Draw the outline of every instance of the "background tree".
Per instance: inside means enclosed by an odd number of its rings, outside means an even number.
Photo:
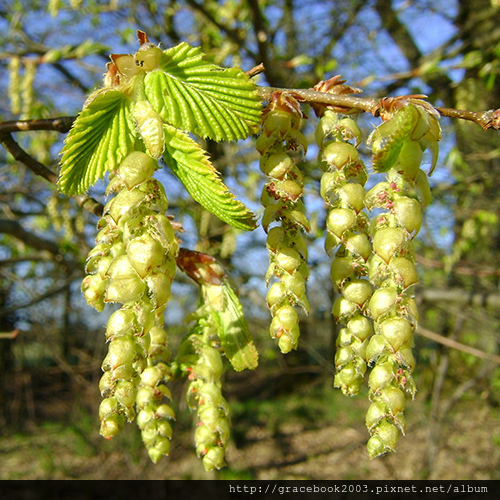
[[[74,2],[0,2],[0,65],[9,78],[0,81],[1,191],[1,322],[0,357],[2,362],[1,423],[3,432],[78,412],[95,411],[96,385],[105,344],[99,331],[105,321],[90,314],[79,293],[85,257],[92,243],[103,189],[99,184],[90,194],[69,199],[59,196],[54,187],[62,138],[73,120],[42,120],[74,115],[82,106],[86,94],[100,82],[110,52],[130,53],[138,27],[165,48],[183,41],[199,46],[218,64],[249,69],[263,62],[265,69],[259,84],[287,88],[307,88],[338,73],[371,97],[425,92],[433,105],[480,111],[497,107],[499,32],[494,23],[499,9],[497,2],[486,0],[448,2],[326,1],[131,2]],[[335,326],[328,312],[334,299],[321,241],[322,211],[315,151],[306,157],[305,202],[311,213],[318,207],[309,238],[311,315],[303,321],[300,350],[283,358],[268,340],[264,280],[267,264],[264,233],[240,234],[197,206],[169,173],[161,171],[175,219],[186,228],[183,245],[219,257],[235,278],[261,354],[261,369],[250,376],[227,375],[235,415],[234,474],[264,477],[260,467],[270,468],[264,458],[249,461],[250,437],[267,423],[267,438],[262,449],[273,449],[279,458],[271,463],[277,472],[295,477],[328,478],[319,460],[307,460],[303,457],[326,452],[348,468],[350,463],[357,465],[342,477],[456,478],[456,467],[464,478],[495,478],[499,430],[492,417],[498,402],[498,251],[497,134],[461,120],[443,121],[445,142],[431,183],[434,197],[418,241],[421,284],[417,293],[422,320],[417,339],[419,392],[414,410],[407,415],[413,431],[399,445],[413,447],[415,431],[428,438],[427,448],[416,451],[403,471],[392,457],[358,467],[365,437],[362,421],[332,406],[351,406],[331,389]],[[229,185],[254,209],[263,185],[253,142],[221,144],[208,141],[204,144]],[[188,281],[175,284],[169,324],[182,333],[183,312],[194,309],[194,289]],[[278,406],[287,404],[303,413],[303,419],[293,419],[304,444],[296,448]],[[100,464],[114,454],[95,438],[87,452]],[[139,463],[153,477],[169,477],[168,466]],[[347,440],[335,440],[327,431],[347,419]],[[304,386],[321,394],[320,408],[308,400],[300,407]],[[328,447],[315,449],[308,434],[314,430],[327,436]],[[479,464],[459,467],[455,457],[489,457]],[[173,451],[172,460],[190,454],[190,438]],[[451,446],[455,470],[447,471],[443,457]],[[362,116],[359,121],[365,135],[371,130],[373,118]],[[452,435],[469,435],[472,443],[450,444]],[[93,419],[87,428],[74,424],[72,432],[89,432],[95,424]],[[8,122],[21,119],[40,120],[25,127]],[[314,129],[309,124],[304,131],[309,137]],[[94,403],[86,407],[84,393]],[[172,475],[183,473],[181,463]],[[62,471],[45,473],[58,478]],[[51,405],[42,403],[50,394]]]

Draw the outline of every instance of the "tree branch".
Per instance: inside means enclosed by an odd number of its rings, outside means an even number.
[[[472,292],[468,293],[462,288],[440,289],[433,289],[427,288],[419,291],[419,297],[424,301],[432,303],[441,302],[449,302],[463,306],[468,305],[478,307],[490,307],[493,309],[500,310],[500,293],[474,293]]]
[[[23,309],[29,307],[54,296],[66,290],[73,283],[76,278],[75,276],[69,278],[61,285],[55,287],[49,290],[43,294],[35,298],[30,301],[20,305],[7,308],[0,310],[0,318],[4,317],[20,309]]]
[[[4,219],[0,219],[0,233],[9,234],[34,249],[47,251],[56,256],[59,256],[59,245],[52,241],[37,236],[31,232],[25,230],[20,223],[14,220]]]
[[[24,164],[37,175],[42,177],[52,184],[56,186],[58,178],[57,175],[22,149],[9,133],[4,133],[2,128],[6,123],[11,128],[15,128],[16,131],[35,130],[56,130],[56,127],[67,128],[70,117],[64,117],[60,119],[37,120],[29,121],[7,122],[0,124],[0,143],[10,152],[14,159]],[[103,205],[92,198],[88,195],[76,195],[72,196],[78,205],[97,216],[102,216]]]
[[[260,97],[264,100],[270,100],[274,92],[282,92],[291,95],[301,102],[316,103],[351,109],[352,111],[367,112],[375,116],[379,116],[381,99],[356,97],[352,95],[326,93],[308,89],[292,89],[269,87],[262,87],[258,89]],[[500,130],[500,109],[483,111],[471,111],[440,107],[435,107],[441,116],[461,119],[474,122],[480,126],[485,130],[491,128],[496,130]]]
[[[41,130],[56,131],[62,133],[67,133],[70,129],[76,117],[72,116],[63,116],[63,117],[44,119],[24,120],[8,121],[0,123],[0,135],[8,134],[16,132],[27,131],[34,131]]]
[[[418,326],[416,332],[416,333],[436,342],[456,350],[470,354],[483,359],[487,359],[495,362],[500,364],[500,356],[486,352],[480,350],[464,344],[450,338],[445,337],[425,328]]]

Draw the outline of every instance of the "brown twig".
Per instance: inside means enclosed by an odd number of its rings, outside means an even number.
[[[378,117],[380,110],[380,99],[356,97],[351,95],[343,95],[320,92],[309,89],[291,89],[268,87],[259,87],[259,94],[263,100],[269,100],[275,91],[286,93],[291,95],[301,102],[318,103],[349,108],[363,112],[367,112]],[[440,107],[435,107],[441,116],[471,121],[479,125],[485,130],[491,128],[496,130],[500,130],[500,109],[483,111],[471,111]]]
[[[72,116],[63,116],[63,117],[44,119],[24,120],[8,121],[0,123],[0,135],[8,134],[16,132],[26,131],[47,130],[56,131],[62,133],[67,133],[70,129],[76,117]]]
[[[500,364],[500,356],[486,352],[480,350],[466,345],[454,340],[450,338],[445,337],[436,333],[432,331],[419,326],[416,331],[416,333],[436,342],[449,347],[453,349],[461,351],[483,359],[487,359],[495,362]]]
[[[19,331],[20,330],[16,329],[11,332],[0,332],[0,339],[15,339],[19,333]]]
[[[70,117],[63,117],[61,122],[60,119],[36,120],[12,122],[5,122],[0,125],[0,142],[6,150],[10,152],[14,159],[24,164],[37,175],[42,177],[52,184],[57,186],[58,177],[54,172],[27,153],[13,138],[11,134],[6,132],[7,127],[3,128],[1,127],[8,123],[8,127],[14,131],[39,130],[56,130],[60,127],[67,132],[67,127],[72,125],[69,123]],[[97,216],[101,216],[103,211],[103,205],[88,195],[73,195],[72,197],[81,207]]]

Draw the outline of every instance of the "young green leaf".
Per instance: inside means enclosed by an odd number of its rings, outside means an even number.
[[[164,51],[158,70],[149,72],[145,77],[146,95],[154,109],[161,117],[163,121],[183,130],[218,141],[242,139],[257,131],[260,124],[261,108],[261,100],[256,91],[256,87],[246,74],[237,68],[225,69],[203,60],[203,54],[199,48],[193,48],[184,42],[177,46]]]
[[[164,160],[171,170],[182,182],[191,196],[206,209],[225,222],[239,229],[248,230],[253,230],[256,226],[254,214],[243,204],[237,200],[222,181],[217,171],[211,164],[201,147],[185,133],[169,125],[165,125],[166,146],[163,156]]]
[[[219,285],[202,285],[203,294],[209,299],[206,302],[211,304],[213,312],[218,323],[218,329],[217,333],[221,343],[224,352],[233,367],[237,371],[241,371],[245,369],[255,369],[258,364],[258,354],[250,334],[248,324],[245,318],[243,308],[233,287],[226,281]],[[216,301],[210,300],[210,296],[216,294]]]
[[[62,150],[61,166],[58,187],[61,192],[68,195],[83,193],[98,180],[104,176],[105,172],[115,170],[121,162],[133,148],[136,134],[130,110],[130,99],[118,90],[98,91],[95,96],[79,114],[65,140],[65,144]]]

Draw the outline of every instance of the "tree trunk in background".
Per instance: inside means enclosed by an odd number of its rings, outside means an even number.
[[[456,221],[454,230],[456,245],[460,245],[458,259],[478,272],[466,278],[452,273],[452,285],[466,285],[485,290],[497,289],[499,283],[498,264],[500,257],[500,228],[498,217],[500,210],[498,199],[498,179],[500,175],[500,159],[498,147],[498,132],[491,130],[486,132],[471,123],[458,120],[454,123],[457,140],[457,147],[462,160],[454,163],[453,172],[457,182],[455,211]],[[495,64],[499,57],[494,54],[495,49],[500,43],[499,7],[493,7],[491,0],[460,0],[460,9],[456,19],[456,25],[460,32],[463,46],[462,55],[466,56],[475,50],[483,58],[480,64],[466,70],[464,77],[454,92],[454,107],[463,109],[484,110],[499,107],[500,79],[487,78],[483,73],[488,64]],[[490,263],[497,268],[482,274],[477,262]]]

